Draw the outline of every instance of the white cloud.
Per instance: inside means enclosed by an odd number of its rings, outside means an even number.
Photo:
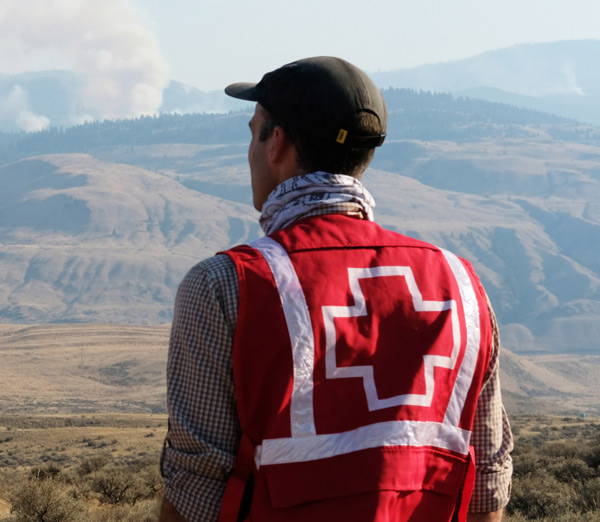
[[[43,130],[50,125],[50,119],[42,115],[39,115],[32,111],[29,105],[28,93],[24,88],[19,85],[15,85],[11,90],[5,99],[0,98],[0,119],[14,123],[19,130],[30,132]]]
[[[564,92],[574,94],[581,95],[585,94],[578,82],[577,77],[575,66],[572,64],[565,64],[562,69],[562,79],[564,82],[563,88]]]
[[[99,118],[120,118],[154,114],[162,103],[162,92],[168,81],[170,73],[169,66],[159,50],[157,39],[150,30],[141,25],[139,20],[143,18],[129,0],[27,0],[3,0],[0,9],[0,31],[3,39],[9,39],[17,44],[20,52],[32,54],[46,52],[49,47],[68,57],[75,71],[83,75],[85,84],[79,100],[73,100],[73,105],[80,107]],[[28,117],[24,115],[24,120],[31,121]]]
[[[19,128],[24,131],[29,132],[41,131],[49,127],[50,123],[50,119],[44,116],[41,116],[27,110],[22,110],[24,111],[20,111],[16,119],[16,123]]]

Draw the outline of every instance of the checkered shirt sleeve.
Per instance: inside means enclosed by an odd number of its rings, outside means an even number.
[[[474,513],[481,513],[497,511],[505,507],[509,501],[511,488],[512,466],[512,460],[510,454],[513,448],[513,439],[507,415],[502,402],[499,375],[499,355],[500,345],[499,332],[496,317],[488,300],[488,306],[492,324],[492,352],[485,383],[481,391],[475,417],[471,442],[475,450],[475,458],[477,473],[469,510]]]
[[[178,290],[171,333],[167,370],[167,401],[169,417],[169,427],[161,457],[166,497],[188,522],[208,522],[217,520],[227,480],[233,468],[241,434],[236,406],[232,362],[233,337],[237,318],[237,304],[238,284],[236,269],[230,258],[224,255],[217,255],[198,264],[187,273]]]

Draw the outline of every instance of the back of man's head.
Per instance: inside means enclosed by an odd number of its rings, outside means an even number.
[[[224,90],[229,96],[259,102],[268,113],[264,134],[268,134],[276,125],[282,126],[290,136],[297,150],[299,167],[306,172],[321,171],[359,176],[373,158],[374,148],[381,145],[385,138],[387,123],[387,110],[381,92],[364,72],[355,66],[341,59],[332,57],[314,57],[293,62],[265,75],[258,84],[240,83],[230,85]]]

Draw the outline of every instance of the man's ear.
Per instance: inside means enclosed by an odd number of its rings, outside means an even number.
[[[286,159],[286,155],[291,151],[289,150],[292,145],[288,135],[281,126],[276,125],[272,131],[270,147],[268,156],[271,163],[276,164],[280,163]]]
[[[296,147],[290,137],[281,126],[275,126],[269,141],[269,149],[267,153],[267,158],[278,184],[289,178],[304,173],[298,164]]]

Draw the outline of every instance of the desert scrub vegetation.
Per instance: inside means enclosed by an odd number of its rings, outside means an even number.
[[[0,417],[0,522],[155,522],[162,493],[162,481],[159,474],[159,455],[166,428],[166,417],[158,415],[97,416],[69,417]],[[573,417],[517,416],[511,418],[515,438],[513,491],[505,518],[505,522],[600,522],[600,421]]]
[[[513,417],[512,422],[515,435],[513,489],[505,520],[509,522],[595,522],[600,521],[600,421],[566,417]]]
[[[166,428],[166,417],[157,415],[92,415],[72,417],[40,416],[0,416],[0,522],[155,522],[162,493],[162,480],[159,473],[159,455]]]
[[[64,471],[52,465],[30,470],[28,474],[22,473],[10,476],[4,473],[2,479],[3,494],[10,506],[9,513],[0,520],[6,522],[156,522],[159,503],[162,493],[162,482],[159,474],[157,461],[132,465],[118,465],[107,459],[95,459],[93,463],[84,462],[77,470]]]

